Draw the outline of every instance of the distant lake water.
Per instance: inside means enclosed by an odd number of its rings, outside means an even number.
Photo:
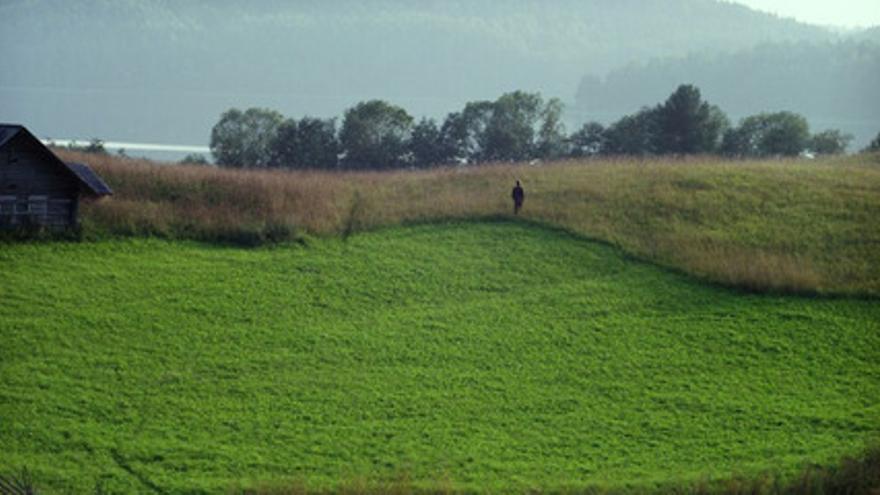
[[[440,120],[449,112],[460,110],[466,101],[448,97],[400,96],[377,94],[313,95],[278,92],[228,92],[188,90],[40,87],[0,86],[0,122],[23,124],[40,138],[59,142],[74,139],[84,143],[96,137],[105,141],[105,147],[118,143],[130,156],[173,157],[179,159],[189,153],[206,153],[211,131],[223,112],[233,107],[241,109],[256,107],[275,109],[288,117],[297,119],[307,116],[323,118],[336,118],[338,127],[345,110],[361,101],[377,98],[387,100],[402,106],[414,117],[429,116]],[[136,143],[159,143],[160,148],[135,148]],[[487,97],[492,95],[475,95],[475,99]]]
[[[298,119],[307,116],[337,119],[337,127],[346,109],[359,102],[375,98],[384,99],[402,106],[416,118],[426,116],[441,119],[449,112],[461,109],[466,101],[454,97],[399,96],[375,94],[315,95],[279,92],[261,93],[156,89],[132,89],[0,86],[0,122],[24,124],[38,137],[58,144],[75,139],[79,143],[87,144],[93,138],[104,139],[106,148],[113,153],[123,148],[128,156],[173,162],[191,153],[200,153],[211,159],[207,146],[212,128],[223,112],[231,108],[263,107],[277,110],[286,116]],[[484,99],[498,95],[475,95],[473,99]]]
[[[170,144],[140,143],[108,141],[103,143],[104,149],[113,154],[125,154],[126,156],[146,158],[161,161],[178,161],[189,154],[200,154],[211,162],[210,148],[206,146]],[[75,146],[87,146],[91,140],[73,139],[41,139],[44,144],[62,147]]]

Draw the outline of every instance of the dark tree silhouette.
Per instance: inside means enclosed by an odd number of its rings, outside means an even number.
[[[343,165],[348,168],[359,169],[385,169],[405,166],[407,162],[407,145],[413,125],[413,118],[403,109],[380,100],[372,100],[367,102],[362,102],[346,111],[340,135],[340,143],[344,152]]]
[[[217,164],[223,166],[243,168],[255,167],[257,168],[269,166],[272,160],[271,146],[276,137],[279,127],[284,120],[281,114],[273,110],[258,108],[251,108],[243,111],[233,108],[223,113],[219,121],[213,128],[211,134],[210,148]]]

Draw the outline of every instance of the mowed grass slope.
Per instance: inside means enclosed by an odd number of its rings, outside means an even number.
[[[109,240],[101,242],[5,245],[0,250],[0,446],[0,473],[29,466],[41,487],[51,492],[132,491],[209,492],[268,487],[325,490],[346,486],[375,487],[394,479],[412,488],[478,491],[555,490],[591,487],[648,487],[771,472],[788,478],[810,463],[829,465],[860,451],[880,434],[880,306],[875,301],[756,295],[715,287],[628,258],[616,250],[555,230],[501,222],[443,224],[383,230],[348,237],[313,240],[306,246],[243,249],[156,240]]]
[[[527,193],[523,217],[608,242],[635,256],[724,285],[765,292],[880,295],[880,154],[798,161],[726,161],[710,157],[577,161],[537,166],[503,164],[419,171],[356,173],[217,170],[205,167],[158,166],[147,162],[62,152],[64,159],[90,162],[115,190],[114,197],[82,208],[87,232],[256,244],[311,235],[330,236],[404,224],[449,219],[493,218],[511,215],[510,191],[515,179],[522,180]]]

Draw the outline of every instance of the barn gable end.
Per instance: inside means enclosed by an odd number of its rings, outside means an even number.
[[[63,228],[77,225],[78,200],[82,197],[95,198],[111,194],[111,190],[93,171],[83,164],[69,164],[62,161],[26,129],[22,126],[0,124],[0,229],[27,226],[40,226]]]

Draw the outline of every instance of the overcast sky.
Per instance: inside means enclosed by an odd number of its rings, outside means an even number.
[[[856,27],[867,27],[880,25],[880,0],[837,0],[833,1],[825,0],[735,0],[756,9],[777,14],[784,17],[792,17],[800,21],[817,24],[851,28]]]

